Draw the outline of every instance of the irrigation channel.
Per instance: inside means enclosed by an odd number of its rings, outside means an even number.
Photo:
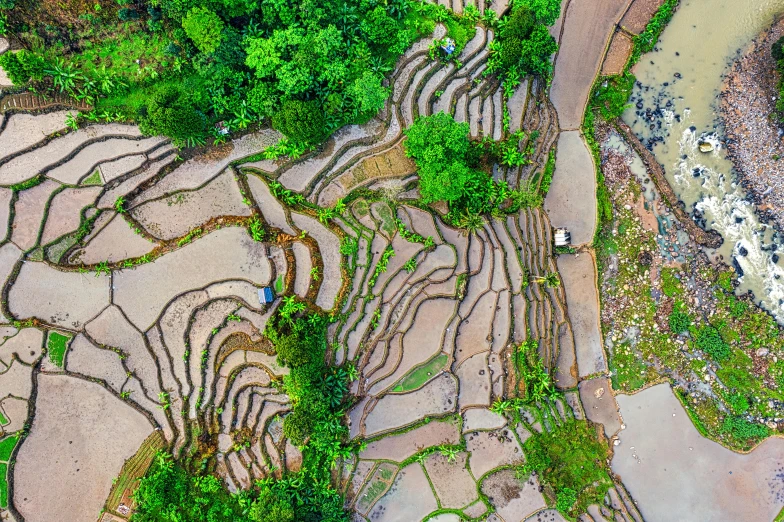
[[[684,0],[659,40],[656,51],[644,56],[634,71],[638,80],[623,118],[646,144],[651,146],[656,159],[664,166],[668,180],[689,211],[708,228],[718,231],[724,237],[724,244],[711,254],[733,264],[742,274],[739,292],[752,291],[757,302],[776,317],[779,322],[784,322],[784,262],[777,253],[784,248],[784,238],[758,219],[752,202],[737,180],[723,143],[723,133],[718,112],[719,97],[724,74],[752,40],[773,23],[774,16],[784,11],[784,0]],[[699,146],[704,141],[714,146],[711,152],[701,152]]]

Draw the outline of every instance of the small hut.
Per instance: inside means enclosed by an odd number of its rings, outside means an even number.
[[[271,303],[274,299],[274,295],[273,290],[269,287],[264,287],[258,290],[259,301],[262,305]]]

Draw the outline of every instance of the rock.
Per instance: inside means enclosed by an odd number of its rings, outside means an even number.
[[[755,354],[759,357],[764,357],[768,355],[769,353],[769,349],[767,348],[760,348],[756,350]]]
[[[708,153],[713,151],[714,149],[714,145],[708,142],[702,141],[704,142],[699,142],[699,148],[700,152],[704,153]]]

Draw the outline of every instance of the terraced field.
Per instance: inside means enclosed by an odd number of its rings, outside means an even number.
[[[469,124],[472,136],[499,139],[523,129],[530,162],[520,168],[494,166],[494,176],[514,187],[537,184],[559,134],[558,119],[543,82],[528,79],[507,100],[498,81],[483,74],[494,33],[480,25],[460,56],[461,67],[429,58],[430,39],[421,40],[402,57],[388,82],[393,94],[381,113],[365,125],[341,128],[323,147],[297,160],[260,160],[260,153],[281,137],[271,129],[256,130],[219,147],[184,158],[166,139],[142,136],[136,126],[113,124],[67,129],[66,111],[36,112],[8,104],[0,115],[0,269],[3,281],[0,314],[0,468],[7,483],[0,492],[1,520],[50,522],[54,513],[73,513],[77,520],[124,521],[134,509],[128,490],[152,460],[150,447],[165,446],[179,459],[208,454],[230,492],[250,488],[256,480],[300,469],[303,454],[283,434],[283,419],[292,409],[281,380],[290,371],[279,363],[264,328],[284,296],[295,296],[334,319],[328,330],[330,364],[356,367],[347,416],[351,439],[367,443],[334,471],[334,478],[356,520],[563,520],[554,507],[555,493],[540,485],[535,474],[523,481],[514,471],[526,464],[525,440],[585,418],[602,424],[608,441],[621,429],[599,338],[594,340],[590,310],[582,311],[584,263],[594,269],[591,254],[555,259],[549,215],[537,207],[501,217],[487,217],[475,233],[449,227],[439,206],[425,206],[418,197],[414,163],[404,155],[403,132],[419,116],[444,111]],[[533,345],[559,392],[537,403],[500,410],[497,405],[528,392],[515,355],[522,344]],[[601,505],[591,505],[580,520],[643,520],[622,484],[614,481]],[[344,201],[346,209],[327,220],[318,211]],[[82,489],[81,463],[89,461],[91,487]],[[270,304],[259,297],[261,287],[276,289]],[[564,285],[546,283],[562,269]],[[459,0],[447,6],[461,13]],[[90,443],[74,443],[79,433]],[[439,24],[433,38],[446,34]]]

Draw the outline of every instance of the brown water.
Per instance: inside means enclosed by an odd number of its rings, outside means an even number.
[[[775,252],[784,248],[783,240],[772,229],[758,220],[752,203],[747,200],[745,191],[738,184],[722,143],[722,131],[718,116],[718,98],[725,72],[750,42],[772,23],[775,15],[784,11],[784,0],[683,0],[674,17],[663,33],[656,50],[642,57],[635,69],[638,81],[624,119],[646,143],[652,145],[655,156],[664,167],[672,187],[687,207],[705,227],[717,230],[725,239],[724,245],[712,254],[736,265],[742,272],[740,292],[751,290],[760,304],[784,323],[784,267]],[[708,141],[716,147],[712,153],[701,153],[698,148],[699,141]]]

